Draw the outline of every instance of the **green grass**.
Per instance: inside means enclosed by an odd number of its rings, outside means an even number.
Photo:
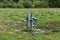
[[[16,29],[20,29],[19,30],[25,26],[26,24],[25,23],[21,23],[20,19],[22,18],[26,18],[28,13],[31,12],[33,13],[33,16],[39,18],[39,21],[38,19],[37,24],[42,25],[50,24],[50,27],[52,23],[53,24],[52,27],[54,26],[58,27],[59,30],[60,28],[60,8],[52,8],[54,9],[50,8],[46,8],[48,9],[42,8],[40,9],[0,9],[0,31],[1,29],[0,34],[0,40],[60,40],[60,32],[55,33],[51,32],[48,32],[47,36],[46,34],[35,34],[33,37],[32,34],[29,33],[23,34],[25,32],[19,32],[13,31]],[[11,30],[13,28],[15,29],[13,30]],[[55,24],[56,24],[56,25],[55,26]],[[39,27],[40,27],[40,26],[39,25]]]
[[[0,40],[60,40],[60,32],[52,34],[44,35],[46,34],[35,34],[34,36],[29,33],[28,33],[24,35],[23,32],[17,32],[11,31],[13,32],[9,31],[6,31],[8,32],[1,32],[0,35]],[[11,32],[11,33],[10,34],[10,32]]]
[[[5,20],[9,20],[8,19],[15,21],[19,21],[21,18],[25,18],[27,15],[27,13],[32,12],[34,17],[36,17],[40,19],[41,20],[38,22],[43,24],[50,21],[52,22],[53,20],[53,22],[56,21],[60,22],[60,18],[59,20],[60,16],[60,12],[59,9],[0,9],[0,16],[1,20],[0,18],[1,22]]]

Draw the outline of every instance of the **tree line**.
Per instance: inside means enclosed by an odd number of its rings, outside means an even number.
[[[60,1],[60,0],[0,0],[0,8],[59,8],[60,7],[60,3],[59,5]]]

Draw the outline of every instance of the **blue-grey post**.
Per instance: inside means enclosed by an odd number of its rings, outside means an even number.
[[[27,22],[28,26],[27,24],[28,28],[32,28],[32,13],[30,13],[32,12],[28,13],[28,18]]]

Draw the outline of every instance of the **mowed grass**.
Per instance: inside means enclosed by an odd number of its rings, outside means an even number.
[[[27,15],[29,12],[32,12],[33,13],[33,17],[35,17],[38,18],[39,20],[36,22],[40,28],[40,25],[46,25],[46,24],[56,24],[56,25],[52,25],[52,26],[60,27],[59,23],[60,24],[60,8],[47,8],[45,9],[45,8],[41,8],[41,9],[0,9],[0,40],[60,40],[60,32],[57,32],[57,33],[56,32],[54,33],[53,32],[48,32],[47,36],[46,34],[35,34],[35,35],[32,35],[30,33],[26,33],[24,34],[24,32],[17,31],[16,33],[15,29],[19,29],[19,30],[22,29],[20,28],[21,27],[23,28],[23,26],[27,25],[25,23],[21,23],[21,21],[20,21],[21,18],[26,18],[27,17]],[[14,30],[11,30],[12,28],[14,28]],[[51,26],[51,25],[50,26]],[[11,28],[11,29],[10,28]],[[59,29],[59,28],[58,28]]]

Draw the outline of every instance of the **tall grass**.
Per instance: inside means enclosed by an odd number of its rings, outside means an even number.
[[[52,23],[52,28],[53,26],[56,27],[54,26],[59,27],[56,29],[60,29],[60,8],[55,8],[57,9],[53,8],[54,9],[50,8],[46,8],[48,9],[43,8],[41,9],[0,9],[0,40],[60,40],[60,32],[50,34],[52,33],[50,32],[48,32],[48,35],[42,34],[35,34],[33,37],[32,34],[28,33],[23,34],[25,33],[18,31],[20,32],[16,32],[15,29],[19,29],[19,30],[27,25],[25,24],[27,23],[23,23],[19,20],[22,18],[26,18],[28,13],[31,12],[33,13],[33,16],[39,19],[36,23],[37,23],[40,28],[40,26],[44,26],[48,27],[49,26],[50,27]],[[13,27],[14,30],[12,30]]]

